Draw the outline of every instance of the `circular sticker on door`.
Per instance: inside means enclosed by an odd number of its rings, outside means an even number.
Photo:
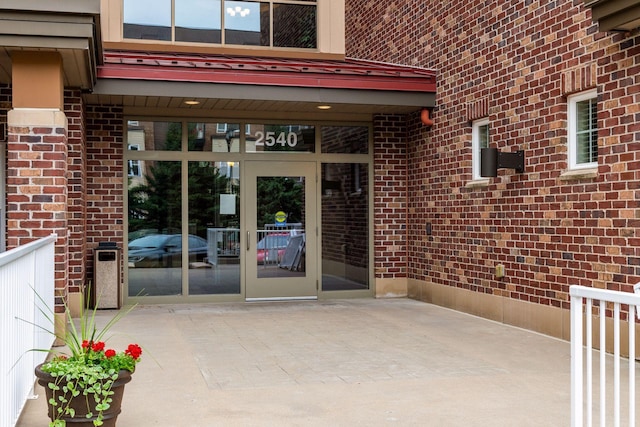
[[[282,211],[278,211],[275,215],[275,225],[279,227],[283,227],[287,225],[286,224],[287,217],[286,213]]]

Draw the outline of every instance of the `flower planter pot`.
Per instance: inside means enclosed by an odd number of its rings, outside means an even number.
[[[93,421],[98,418],[98,412],[95,407],[96,404],[92,396],[84,396],[82,393],[73,399],[68,392],[65,397],[70,400],[70,407],[75,410],[75,417],[61,417],[69,427],[94,427]],[[109,408],[102,412],[103,420],[103,427],[115,427],[117,418],[121,411],[121,406],[125,384],[131,381],[131,372],[126,370],[121,370],[116,381],[114,381],[111,390],[113,392],[112,401]],[[47,384],[55,382],[55,378],[48,373],[41,370],[42,364],[35,367],[35,374],[39,383],[45,390],[47,402],[53,397],[54,392]],[[55,420],[55,408],[48,403],[48,414],[51,420]],[[56,392],[56,401],[63,391],[61,390]],[[86,414],[91,412],[94,416],[87,419]]]

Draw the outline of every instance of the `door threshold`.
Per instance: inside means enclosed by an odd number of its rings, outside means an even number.
[[[303,301],[318,300],[317,296],[302,296],[298,297],[280,297],[246,298],[245,301],[248,302],[262,302],[285,301]]]

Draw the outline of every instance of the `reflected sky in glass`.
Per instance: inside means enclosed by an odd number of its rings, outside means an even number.
[[[175,0],[175,25],[187,28],[217,29],[221,28],[220,16],[221,0]],[[171,0],[126,0],[124,4],[124,23],[131,24],[161,26],[171,27]],[[260,32],[260,3],[248,1],[224,1],[225,13],[225,28],[233,30]]]
[[[181,27],[199,29],[221,29],[221,0],[175,0],[175,25]]]
[[[124,22],[130,24],[135,24],[161,26],[171,27],[171,0],[129,0],[124,2]]]
[[[260,32],[260,4],[256,2],[238,1],[225,1],[225,25],[226,29],[235,30]]]

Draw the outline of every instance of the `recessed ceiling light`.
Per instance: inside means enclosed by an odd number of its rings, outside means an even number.
[[[200,104],[200,101],[193,100],[190,100],[183,102],[188,105],[196,105]]]
[[[332,106],[328,105],[319,105],[318,104],[317,109],[324,110],[328,110],[332,108]]]

